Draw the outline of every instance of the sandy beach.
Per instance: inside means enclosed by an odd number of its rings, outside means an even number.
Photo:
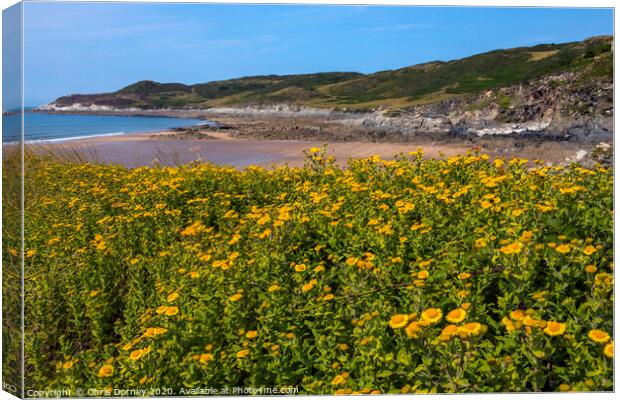
[[[385,159],[390,159],[402,153],[409,153],[421,147],[426,158],[436,158],[442,155],[450,156],[465,153],[473,149],[474,145],[466,143],[441,143],[425,142],[417,143],[409,142],[405,143],[331,142],[312,140],[289,140],[245,139],[237,138],[225,132],[209,132],[209,139],[178,136],[178,132],[171,131],[135,134],[105,137],[97,137],[52,143],[28,145],[29,149],[36,153],[48,153],[75,160],[111,164],[120,164],[130,168],[145,166],[163,165],[167,166],[180,165],[192,162],[207,162],[241,168],[251,165],[267,167],[278,165],[302,166],[305,158],[304,151],[312,147],[320,147],[327,144],[328,154],[334,156],[339,163],[344,164],[348,158],[362,158],[378,155]],[[544,145],[519,149],[498,151],[494,150],[484,151],[494,157],[510,157],[514,156],[560,162],[575,156],[577,148],[566,144],[548,143]],[[549,154],[553,154],[553,159],[549,159]]]
[[[302,166],[305,156],[303,151],[313,147],[319,147],[326,143],[318,141],[235,139],[225,134],[213,135],[217,140],[191,139],[175,139],[172,132],[159,132],[155,133],[92,138],[45,144],[31,145],[30,149],[37,153],[50,153],[67,158],[93,162],[121,164],[130,168],[142,166],[165,165],[179,165],[197,161],[226,165],[242,168],[251,165],[257,165],[265,167],[287,164],[291,166]],[[333,155],[339,162],[345,162],[349,158],[363,158],[379,154],[382,158],[389,159],[399,154],[414,151],[421,147],[427,157],[439,157],[442,152],[448,156],[466,152],[471,147],[455,145],[451,146],[426,144],[421,146],[411,143],[386,143],[341,142],[337,143],[327,143],[329,155]]]
[[[215,123],[181,128],[171,128],[167,131],[93,137],[27,145],[34,153],[50,153],[74,160],[123,165],[129,168],[158,165],[172,166],[195,162],[207,162],[241,168],[251,165],[267,167],[275,165],[301,166],[305,160],[304,150],[327,145],[329,155],[333,155],[340,164],[345,164],[348,158],[361,158],[379,155],[385,159],[390,159],[401,153],[408,153],[422,148],[426,158],[463,154],[475,148],[494,157],[518,157],[555,163],[563,163],[579,159],[594,147],[595,142],[558,140],[551,138],[535,138],[501,135],[480,137],[472,136],[463,137],[432,133],[410,135],[384,130],[361,123],[350,116],[279,115],[231,114],[172,114],[168,115],[206,119]]]

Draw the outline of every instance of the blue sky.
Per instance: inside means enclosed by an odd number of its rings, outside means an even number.
[[[338,6],[259,6],[191,4],[45,3],[29,2],[24,7],[25,101],[26,105],[38,105],[69,93],[91,93],[112,91],[142,79],[170,82],[196,83],[251,75],[305,73],[321,71],[357,71],[367,73],[435,60],[450,60],[490,50],[543,43],[572,41],[613,32],[613,14],[611,9],[505,8]]]
[[[3,11],[2,18],[3,22],[2,27],[2,36],[3,40],[2,47],[2,74],[3,86],[2,111],[17,108],[21,105],[21,73],[22,69],[21,64],[21,21],[21,7],[17,4]]]

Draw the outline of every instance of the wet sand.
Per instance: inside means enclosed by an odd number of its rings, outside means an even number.
[[[191,139],[176,139],[172,132],[161,132],[156,134],[135,134],[111,137],[102,137],[36,145],[30,147],[35,153],[49,153],[83,161],[117,164],[121,164],[131,168],[142,166],[164,165],[168,166],[185,164],[193,161],[208,162],[241,168],[251,165],[269,166],[287,164],[291,166],[302,166],[305,158],[303,151],[315,147],[320,147],[325,143],[317,141],[236,139],[224,134],[209,134],[217,140]],[[328,144],[328,155],[334,155],[338,161],[343,163],[349,158],[361,158],[379,155],[385,159],[390,159],[399,154],[414,151],[421,147],[427,157],[439,157],[441,152],[448,156],[467,152],[472,148],[465,145],[425,144],[419,145],[412,143],[388,143],[338,142]]]

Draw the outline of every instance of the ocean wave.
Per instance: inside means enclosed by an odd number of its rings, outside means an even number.
[[[50,139],[46,139],[28,140],[24,142],[27,144],[40,144],[60,142],[76,140],[84,139],[88,139],[98,137],[118,136],[126,134],[124,132],[114,132],[110,133],[98,134],[78,136],[59,138]]]
[[[207,126],[216,127],[220,125],[217,122],[208,120],[204,120],[196,124],[196,126]]]

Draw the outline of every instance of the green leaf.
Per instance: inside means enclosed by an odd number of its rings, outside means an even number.
[[[411,357],[409,353],[404,349],[402,349],[398,352],[397,357],[397,361],[402,364],[407,365],[409,365],[411,361]]]
[[[392,371],[387,370],[383,370],[379,372],[376,376],[380,378],[386,378],[392,375]]]

